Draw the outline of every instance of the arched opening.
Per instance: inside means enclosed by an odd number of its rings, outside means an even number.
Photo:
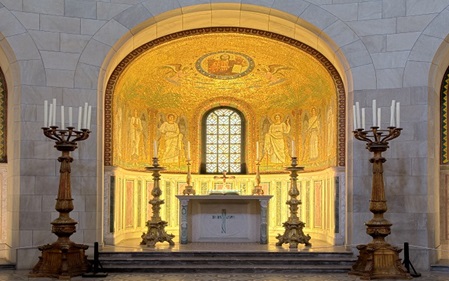
[[[191,160],[193,185],[199,195],[205,195],[215,188],[217,179],[206,172],[202,150],[208,148],[202,132],[207,130],[207,118],[214,108],[234,108],[245,117],[245,133],[239,144],[241,164],[247,163],[247,169],[242,169],[232,182],[232,188],[241,194],[250,194],[255,184],[255,162],[258,157],[265,194],[274,195],[270,204],[269,231],[272,236],[280,231],[289,211],[285,203],[288,197],[289,176],[285,169],[291,162],[291,156],[296,155],[306,172],[300,179],[302,210],[307,230],[315,235],[315,239],[339,244],[343,243],[343,224],[345,211],[341,209],[345,186],[337,178],[343,176],[337,169],[344,165],[345,145],[344,115],[345,95],[342,81],[334,66],[320,53],[302,42],[273,33],[254,29],[224,27],[192,30],[172,34],[147,43],[131,52],[113,72],[107,86],[105,102],[108,106],[105,111],[105,152],[106,178],[109,188],[105,191],[109,213],[106,219],[106,243],[117,243],[124,239],[138,238],[143,231],[148,212],[149,188],[152,183],[151,175],[143,171],[150,165],[152,157],[158,156],[160,165],[166,168],[161,181],[165,205],[160,214],[168,221],[167,231],[175,232],[179,229],[178,202],[174,195],[181,194],[186,182],[187,160]],[[136,134],[134,123],[140,133]]]

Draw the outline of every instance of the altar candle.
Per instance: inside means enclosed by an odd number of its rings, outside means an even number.
[[[46,99],[44,102],[44,127],[47,127],[48,123],[48,102]]]
[[[64,119],[65,115],[64,117],[65,113],[64,115],[65,111],[64,113],[64,107],[65,106],[61,105],[61,129],[64,129],[65,125],[64,126],[65,120],[64,121],[65,117]]]
[[[68,108],[69,116],[69,122],[68,126],[71,127],[73,127],[72,116],[73,114],[72,107],[70,107]]]
[[[360,115],[360,111],[359,102],[356,102],[356,106],[357,120],[357,126],[361,127],[360,126],[361,124]]]
[[[187,144],[187,159],[189,162],[191,157],[190,152],[190,141],[188,141]]]
[[[157,142],[158,141],[154,140],[154,148],[153,146],[154,154],[154,158],[157,158],[158,157],[157,146]]]
[[[91,108],[92,110],[91,106],[88,106],[88,112],[87,121],[86,128],[90,130],[91,118]]]
[[[86,102],[84,106],[83,124],[83,128],[87,128],[87,121],[88,107],[88,103]]]
[[[377,118],[376,117],[376,102],[375,98],[372,102],[372,110],[373,120],[372,118],[373,122],[372,120],[373,124],[373,127],[377,126],[376,125]]]
[[[54,125],[55,127],[56,123],[56,99],[53,99],[53,114],[52,125]]]
[[[392,103],[390,107],[390,127],[394,127],[395,125],[395,119],[394,121],[395,113],[395,100],[392,100]]]
[[[380,129],[381,125],[381,108],[378,108],[377,113],[378,116],[377,117],[378,121],[377,119],[377,125]]]
[[[363,130],[365,127],[365,108],[362,108],[362,126],[361,126]]]
[[[354,128],[353,129],[354,131],[357,130],[357,126],[356,113],[356,107],[357,106],[353,105],[353,121],[354,125],[353,123]]]
[[[259,142],[256,142],[256,160],[259,161]]]
[[[396,127],[399,128],[400,128],[400,104],[398,101],[396,104]]]
[[[82,108],[80,105],[78,113],[78,130],[81,130],[82,128]]]
[[[48,122],[48,126],[49,128],[52,124],[50,123],[52,123],[53,113],[53,108],[52,104],[49,104],[49,115]]]
[[[292,157],[296,157],[295,146],[295,141],[292,140]]]

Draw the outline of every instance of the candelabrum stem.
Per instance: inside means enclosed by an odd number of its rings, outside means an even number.
[[[187,160],[187,179],[186,177],[187,184],[183,192],[184,195],[195,195],[196,193],[196,192],[193,188],[191,181],[191,161],[189,160]]]
[[[277,239],[279,240],[276,244],[277,246],[281,246],[286,243],[288,243],[290,248],[297,248],[298,244],[305,244],[305,246],[310,247],[311,243],[308,241],[312,238],[310,236],[304,234],[303,229],[305,227],[305,223],[300,220],[297,214],[301,200],[297,198],[299,194],[299,191],[297,187],[297,180],[298,172],[303,171],[305,167],[297,167],[297,158],[292,156],[292,162],[291,166],[286,168],[290,173],[291,183],[289,192],[290,198],[285,204],[289,205],[290,215],[287,221],[283,223],[285,230],[283,235],[278,234]]]
[[[260,186],[261,181],[260,170],[260,161],[256,161],[256,178],[255,176],[256,183],[254,188],[252,192],[253,195],[264,195],[264,192],[261,185]]]
[[[45,136],[55,141],[55,148],[63,154],[57,159],[60,163],[60,175],[58,193],[55,208],[59,213],[59,217],[52,222],[52,231],[58,238],[56,242],[38,248],[42,251],[42,255],[30,274],[30,277],[48,277],[62,279],[69,279],[74,276],[80,275],[88,271],[90,264],[85,253],[88,246],[74,243],[70,240],[70,236],[76,231],[76,221],[70,217],[70,213],[74,208],[71,192],[71,164],[73,160],[69,153],[77,148],[77,142],[88,138],[90,131],[86,129],[76,132],[72,126],[66,129],[60,129],[56,126],[42,128]]]
[[[359,129],[353,132],[356,139],[366,142],[366,148],[373,153],[373,157],[369,161],[373,164],[372,177],[371,198],[369,206],[369,210],[373,213],[373,218],[365,223],[366,227],[366,233],[373,238],[372,242],[367,245],[362,245],[356,246],[360,253],[359,258],[348,274],[362,276],[362,279],[381,279],[385,278],[400,279],[410,279],[412,278],[400,261],[399,254],[402,250],[385,242],[385,237],[391,233],[391,228],[392,224],[384,218],[384,214],[387,210],[387,202],[385,194],[385,190],[383,174],[383,164],[387,160],[381,155],[389,148],[388,142],[398,137],[401,133],[402,128],[390,127],[386,130],[381,130],[377,127],[372,127],[370,130]]]
[[[147,221],[146,225],[148,229],[147,233],[143,233],[141,237],[142,239],[141,245],[146,245],[149,247],[154,248],[157,242],[162,242],[167,241],[172,247],[175,243],[171,240],[176,236],[166,233],[165,228],[168,224],[167,222],[162,220],[160,214],[160,205],[164,204],[164,200],[161,200],[160,197],[162,195],[162,191],[159,185],[160,181],[160,171],[164,170],[166,169],[158,165],[158,157],[153,157],[153,166],[145,168],[152,173],[154,182],[153,187],[151,194],[153,197],[149,202],[150,205],[152,205],[152,215],[151,220]]]

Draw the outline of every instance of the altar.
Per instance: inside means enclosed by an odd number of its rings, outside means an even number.
[[[272,195],[228,195],[176,195],[180,202],[180,243],[185,244],[192,242],[258,242],[262,244],[268,244],[267,207]]]

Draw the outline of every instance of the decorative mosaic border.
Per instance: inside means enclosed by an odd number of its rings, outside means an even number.
[[[112,99],[115,86],[121,74],[132,61],[147,51],[159,45],[175,39],[204,34],[223,33],[235,33],[255,35],[279,41],[291,45],[312,56],[326,68],[334,81],[337,91],[337,108],[338,106],[337,126],[338,130],[337,161],[337,166],[345,166],[345,91],[342,80],[337,70],[325,56],[313,48],[297,40],[281,35],[267,31],[248,28],[234,27],[209,27],[182,31],[161,37],[147,43],[135,49],[122,60],[113,71],[107,83],[105,95],[105,114],[104,118],[105,122],[104,149],[104,166],[111,166],[113,162],[112,149]]]
[[[7,87],[5,78],[3,73],[1,69],[0,70],[0,163],[6,163],[7,161],[7,153],[6,155],[7,149],[6,145],[7,135],[7,118],[6,120],[7,112]]]
[[[448,140],[448,102],[449,80],[449,68],[448,68],[443,78],[441,87],[440,100],[440,118],[441,118],[440,122],[441,130],[440,128],[441,136],[440,135],[441,142],[440,146],[441,148],[440,153],[441,155],[440,160],[442,165],[449,165]]]

